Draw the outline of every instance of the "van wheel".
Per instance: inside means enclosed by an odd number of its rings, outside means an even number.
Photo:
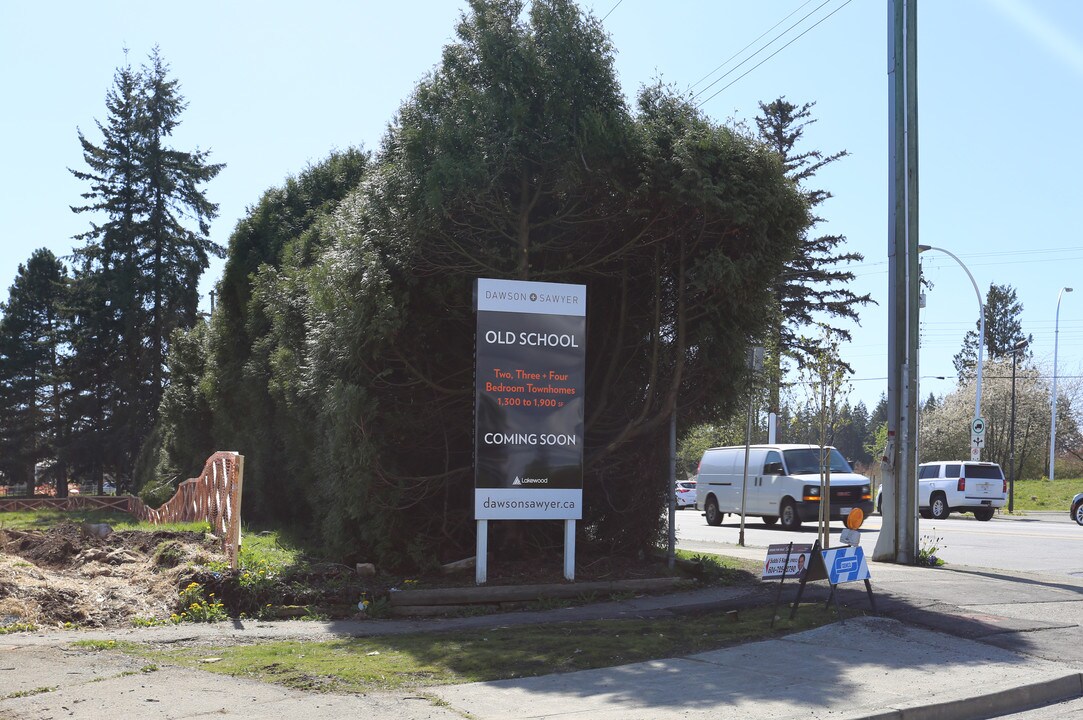
[[[977,520],[982,521],[988,521],[993,517],[994,513],[994,508],[978,508],[974,510],[974,515]]]
[[[946,519],[950,513],[950,509],[947,503],[944,493],[935,493],[932,497],[930,503],[930,514],[932,519],[937,520]]]
[[[779,516],[781,521],[781,525],[784,530],[795,531],[799,529],[801,524],[801,520],[794,502],[791,498],[786,498],[781,502]]]
[[[762,519],[763,523],[768,526],[772,526],[776,524],[779,518],[776,516],[764,516],[760,519]]]
[[[705,505],[705,512],[707,524],[711,526],[719,526],[722,522],[722,515],[720,511],[716,500],[713,496],[709,497]]]

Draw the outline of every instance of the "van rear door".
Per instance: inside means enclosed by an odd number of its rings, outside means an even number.
[[[716,499],[720,510],[724,513],[739,512],[741,475],[733,476],[735,453],[731,448],[715,448],[706,451],[700,465],[697,481],[697,507],[704,509],[708,495],[713,495]]]

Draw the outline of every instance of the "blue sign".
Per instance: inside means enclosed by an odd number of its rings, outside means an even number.
[[[843,583],[869,579],[870,575],[863,551],[859,545],[854,547],[842,547],[821,551],[825,567],[828,573],[828,580],[832,585]]]

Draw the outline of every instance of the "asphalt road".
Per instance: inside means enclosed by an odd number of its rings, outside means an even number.
[[[944,521],[919,520],[919,547],[934,546],[939,548],[937,555],[950,564],[1083,577],[1083,528],[1070,520],[1066,511],[1062,513],[1034,513],[1023,516],[998,515],[988,522],[979,522],[969,514],[954,514]],[[690,509],[678,511],[676,524],[678,547],[693,551],[710,551],[713,544],[737,544],[740,532],[740,519],[728,515],[720,527],[707,526],[701,512]],[[760,518],[747,518],[745,525],[745,546],[760,547],[793,541],[813,543],[816,536],[816,524],[807,523],[796,533],[765,526]],[[866,519],[862,529],[862,547],[870,554],[876,543],[883,518],[875,515]],[[833,522],[831,528],[835,539],[843,528],[841,522]]]

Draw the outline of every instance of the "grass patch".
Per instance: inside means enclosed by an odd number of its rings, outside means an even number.
[[[56,525],[64,522],[85,523],[106,523],[116,528],[117,524],[125,522],[131,523],[135,518],[125,513],[115,511],[93,510],[79,510],[67,511],[48,509],[34,510],[8,511],[0,513],[0,528],[25,531],[30,530],[46,530]]]
[[[243,539],[239,560],[242,566],[265,566],[277,568],[282,568],[298,565],[302,561],[303,551],[295,544],[278,532],[274,531],[267,531],[251,534],[246,531],[242,533]]]
[[[116,640],[82,640],[72,642],[71,647],[78,649],[93,651],[117,650],[120,646]]]
[[[355,638],[319,643],[283,642],[240,646],[188,648],[167,650],[137,649],[138,654],[158,662],[170,662],[217,673],[260,680],[309,691],[364,692],[515,678],[589,669],[691,654],[808,629],[835,621],[834,611],[817,604],[803,607],[796,620],[778,619],[774,630],[770,626],[772,607],[742,610],[736,623],[724,610],[690,617],[643,620],[614,620],[366,638]]]
[[[686,558],[701,565],[703,569],[701,580],[710,584],[733,585],[759,578],[762,571],[762,563],[756,560],[706,553],[694,553],[678,550],[676,556]]]
[[[1064,479],[1058,478],[1052,481],[1044,478],[1036,480],[1016,480],[1014,484],[1014,505],[1016,513],[1031,511],[1050,511],[1069,512],[1071,499],[1077,494],[1083,490],[1083,479]],[[1007,512],[1007,505],[1002,512]]]
[[[2,699],[11,699],[23,697],[29,697],[54,691],[58,689],[58,686],[42,686],[35,688],[22,691],[14,692],[4,696]]]
[[[104,510],[74,510],[68,511],[48,509],[13,511],[0,513],[0,528],[5,529],[26,531],[31,530],[45,531],[54,526],[65,522],[94,524],[103,523],[110,525],[115,531],[137,530],[146,531],[168,530],[181,532],[186,531],[209,532],[210,526],[205,522],[153,524],[138,521],[132,516],[124,512]]]

